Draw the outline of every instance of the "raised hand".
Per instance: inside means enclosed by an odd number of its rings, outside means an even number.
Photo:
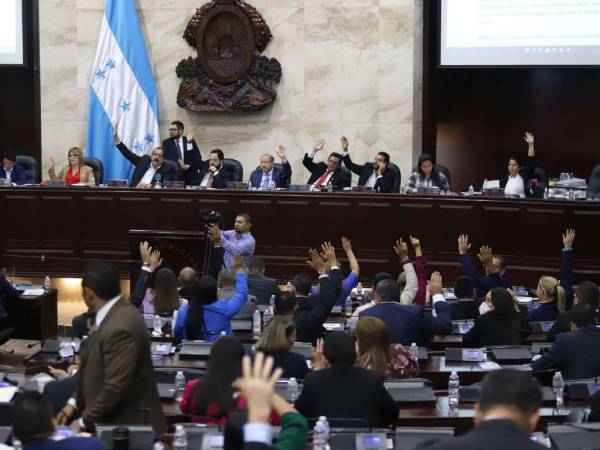
[[[533,133],[529,132],[525,132],[525,134],[524,139],[527,144],[532,145],[534,144],[534,137]]]
[[[150,260],[152,249],[148,242],[145,241],[140,243],[139,248],[142,261],[145,265],[150,265]]]
[[[348,139],[345,136],[341,138],[341,145],[343,152],[347,152],[348,151],[349,143]]]
[[[420,240],[418,238],[411,236],[409,236],[410,242],[414,249],[421,246]]]
[[[186,136],[186,139],[188,143],[191,143],[194,139],[194,137],[192,133],[188,133]]]
[[[286,159],[286,149],[284,145],[279,145],[278,148],[277,153],[278,157],[282,160]]]
[[[312,356],[313,364],[313,370],[319,370],[324,368],[324,357],[323,348],[324,342],[323,338],[319,338],[316,343],[316,347],[315,348]]]
[[[150,269],[153,273],[154,272],[162,265],[163,261],[163,260],[159,251],[158,250],[154,250],[150,255]]]
[[[326,242],[322,244],[321,248],[324,256],[327,262],[329,263],[330,267],[335,266],[337,266],[337,260],[335,252],[335,249],[330,242]]]
[[[342,247],[346,253],[351,252],[353,251],[352,247],[351,242],[348,238],[344,237],[342,237],[341,240]]]
[[[401,239],[397,240],[395,245],[393,248],[399,259],[402,262],[408,261],[408,248],[406,243]]]
[[[478,257],[483,265],[487,265],[491,263],[493,255],[492,248],[488,246],[484,245],[484,246],[480,247]]]
[[[442,277],[440,273],[436,271],[437,272],[433,272],[427,284],[427,288],[431,296],[438,294],[442,294],[443,292]]]
[[[566,247],[572,247],[576,234],[575,229],[567,229],[565,233],[565,234],[562,235],[563,245]]]
[[[315,145],[313,149],[313,152],[316,153],[320,151],[324,148],[326,144],[326,140],[324,139],[320,139]]]
[[[309,249],[309,259],[306,263],[312,268],[319,273],[324,273],[325,271],[325,263],[321,257],[320,256],[317,250],[313,249]]]
[[[113,133],[113,137],[115,144],[118,144],[122,141],[121,140],[118,133],[118,126],[116,122],[114,125]]]
[[[469,251],[471,247],[471,245],[469,241],[468,235],[460,235],[458,238],[458,248],[459,254],[463,255]]]

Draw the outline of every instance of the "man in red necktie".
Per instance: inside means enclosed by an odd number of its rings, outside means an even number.
[[[326,140],[322,139],[314,146],[312,151],[306,154],[302,163],[312,174],[307,183],[314,188],[318,188],[330,184],[337,188],[349,187],[351,178],[341,167],[342,155],[335,152],[331,153],[326,163],[324,162],[315,163],[313,160],[316,153],[322,150],[326,144]]]

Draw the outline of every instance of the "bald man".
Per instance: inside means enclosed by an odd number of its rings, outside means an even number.
[[[197,279],[198,275],[197,271],[191,267],[188,266],[181,269],[178,279],[179,285],[182,288],[190,286],[193,282]]]
[[[275,167],[275,159],[272,154],[262,154],[259,167],[250,175],[250,184],[253,189],[268,190],[276,188],[286,188],[291,177],[292,173],[291,166],[286,158],[286,150],[283,145],[279,145],[277,152],[278,157],[281,159],[281,167]]]

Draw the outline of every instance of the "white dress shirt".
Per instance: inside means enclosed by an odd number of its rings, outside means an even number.
[[[268,189],[269,187],[270,182],[273,181],[273,169],[271,169],[271,171],[262,173],[261,184],[260,182],[259,188],[263,188],[263,187]],[[268,179],[269,183],[266,184],[266,186],[264,185],[267,179]]]
[[[101,324],[104,320],[111,309],[117,302],[121,297],[121,295],[119,295],[110,300],[96,312],[95,321],[95,326],[97,330]]]
[[[9,171],[5,169],[6,178],[6,182],[7,184],[11,184],[12,182],[12,171],[15,169],[12,169]]]
[[[508,180],[506,184],[504,192],[509,195],[517,195],[522,198],[526,197],[525,196],[524,181],[522,177],[518,174],[515,176],[509,176]]]
[[[378,174],[377,170],[373,170],[373,172],[369,178],[366,183],[366,187],[373,188],[374,188],[378,178],[380,178],[380,176]]]
[[[151,164],[150,166],[139,183],[144,184],[151,185],[153,181],[153,179],[157,169],[155,169]]]

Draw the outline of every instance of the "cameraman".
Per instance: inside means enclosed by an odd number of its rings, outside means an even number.
[[[208,233],[210,238],[216,248],[222,247],[223,251],[223,264],[226,269],[233,269],[233,256],[239,254],[243,256],[244,266],[248,268],[249,259],[253,256],[255,249],[255,241],[249,230],[252,226],[250,213],[239,213],[235,220],[234,230],[221,231],[216,225],[208,225]]]

